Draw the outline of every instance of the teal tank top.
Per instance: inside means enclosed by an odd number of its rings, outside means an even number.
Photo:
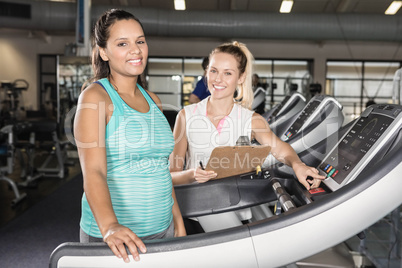
[[[147,101],[150,108],[147,113],[141,113],[128,106],[106,78],[96,81],[103,86],[112,100],[114,108],[112,116],[106,127],[105,142],[107,158],[107,182],[111,197],[113,208],[119,223],[131,229],[137,236],[141,237],[159,233],[168,228],[173,218],[172,211],[173,202],[172,193],[172,182],[168,158],[174,147],[174,138],[169,124],[163,114],[145,90],[138,85],[139,89]],[[82,210],[80,226],[84,232],[91,236],[101,238],[101,234],[84,193],[82,200]]]

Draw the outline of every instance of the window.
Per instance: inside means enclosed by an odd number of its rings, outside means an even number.
[[[387,62],[365,61],[327,61],[327,68],[325,94],[332,95],[344,106],[343,111],[348,120],[355,119],[366,107],[368,101],[373,101],[376,103],[391,103],[393,96],[393,78],[396,71],[401,66],[400,62]]]
[[[148,61],[147,73],[148,85],[149,89],[157,94],[165,106],[170,106],[163,109],[169,109],[178,110],[188,104],[188,99],[196,84],[203,75],[202,62],[203,58],[194,58],[190,57],[174,58],[150,57]],[[281,102],[285,95],[289,94],[291,90],[290,85],[295,84],[298,92],[304,93],[308,92],[308,84],[312,82],[311,72],[312,60],[286,60],[256,59],[254,66],[254,73],[258,74],[260,79],[259,82],[267,89],[266,102],[266,110],[271,108],[274,105]]]

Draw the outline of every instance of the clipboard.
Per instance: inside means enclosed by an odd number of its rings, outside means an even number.
[[[244,173],[254,171],[259,164],[261,166],[271,151],[271,147],[267,145],[257,145],[255,146],[226,146],[216,147],[212,152],[208,162],[206,166],[205,170],[212,170],[216,172],[218,176],[214,179],[219,179]]]

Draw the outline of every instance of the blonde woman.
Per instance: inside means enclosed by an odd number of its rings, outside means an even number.
[[[252,78],[252,73],[253,56],[244,44],[237,42],[221,44],[212,51],[209,57],[209,65],[207,71],[208,88],[211,92],[211,96],[198,103],[187,106],[178,113],[174,129],[175,146],[170,158],[170,168],[174,185],[198,182],[203,183],[218,176],[214,171],[203,169],[199,163],[207,163],[213,149],[218,146],[234,146],[240,136],[246,136],[251,140],[255,138],[260,144],[271,146],[271,153],[280,161],[293,168],[298,180],[308,189],[317,187],[324,176],[319,175],[317,170],[304,164],[290,145],[277,137],[271,130],[266,120],[260,115],[250,110],[253,101]],[[314,179],[307,179],[308,175]]]

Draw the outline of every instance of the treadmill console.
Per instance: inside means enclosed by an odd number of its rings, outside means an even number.
[[[287,117],[291,117],[294,115],[296,115],[304,108],[306,101],[305,97],[300,93],[296,92],[291,95],[287,95],[280,103],[275,106],[270,110],[263,114],[263,116],[267,121],[268,123],[272,123],[274,122],[283,115],[286,115]]]
[[[309,102],[306,106],[301,112],[294,123],[293,123],[285,133],[285,140],[289,139],[291,137],[298,132],[306,121],[313,113],[317,108],[321,102],[317,100],[314,100]]]
[[[319,111],[325,108],[330,102],[335,104],[341,108],[341,106],[334,98],[323,95],[320,95],[313,97],[299,114],[295,121],[291,125],[284,133],[280,138],[285,141],[286,141],[299,132],[305,125],[309,125],[312,121],[317,115]]]
[[[281,109],[282,109],[286,102],[288,102],[291,96],[289,95],[287,95],[281,102],[276,108],[275,106],[275,110],[269,117],[268,119],[267,117],[267,121],[269,124],[271,120],[276,116],[277,116]]]
[[[333,192],[354,179],[361,170],[368,164],[383,145],[389,140],[391,135],[395,133],[400,128],[402,119],[401,106],[395,105],[373,105],[366,109],[349,130],[340,140],[334,148],[324,159],[318,167],[319,173],[328,177],[323,181]]]

